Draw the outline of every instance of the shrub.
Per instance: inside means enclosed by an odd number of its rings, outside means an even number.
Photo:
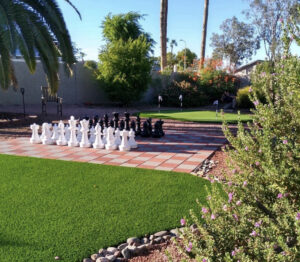
[[[290,57],[275,64],[274,73],[267,73],[256,75],[253,79],[253,87],[261,87],[266,99],[266,104],[261,103],[255,91],[251,92],[251,100],[255,106],[253,123],[249,123],[247,129],[239,122],[237,136],[233,135],[225,123],[224,132],[231,145],[227,150],[230,158],[229,165],[232,169],[230,180],[223,186],[227,197],[222,197],[222,193],[215,186],[208,199],[207,206],[199,206],[199,210],[191,212],[191,219],[196,225],[192,233],[189,227],[184,228],[183,241],[186,249],[182,250],[186,255],[187,259],[194,257],[199,261],[300,261],[300,200],[299,196],[300,188],[300,85],[300,62],[298,57]]]
[[[239,108],[252,108],[253,106],[253,104],[250,99],[250,93],[249,91],[251,87],[249,86],[242,88],[238,90],[236,100],[237,100],[237,104]]]

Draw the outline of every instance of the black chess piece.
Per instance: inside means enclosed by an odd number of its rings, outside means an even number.
[[[101,118],[99,122],[101,129],[101,133],[103,131],[104,127],[104,122],[102,118]]]
[[[88,122],[89,118],[88,115],[87,117],[86,115],[83,119],[87,120]]]
[[[129,126],[130,120],[130,113],[126,112],[124,113],[125,117],[125,128],[128,132],[130,129],[130,124]]]
[[[143,129],[141,133],[141,136],[144,137],[150,137],[149,128],[149,123],[148,121],[144,121],[143,125]]]
[[[141,134],[141,120],[139,116],[139,114],[136,119],[137,126],[136,129],[136,134],[134,135],[138,135],[137,136]]]
[[[123,119],[120,121],[120,131],[124,130],[125,126],[125,123]]]
[[[154,125],[154,133],[153,131],[152,137],[156,138],[160,138],[161,137],[160,128],[160,122],[158,121],[156,121]]]
[[[114,117],[114,120],[113,118],[114,124],[114,128],[117,129],[118,127],[119,117],[119,113],[115,112],[113,113]]]
[[[148,118],[147,120],[148,124],[148,131],[150,137],[152,134],[152,118]]]
[[[93,120],[91,118],[89,121],[89,127],[90,129],[93,125]]]
[[[97,124],[99,120],[99,116],[97,115],[95,115],[93,119],[93,125],[96,126],[96,124]]]
[[[136,132],[136,124],[134,120],[132,120],[130,124],[130,128],[135,132]]]
[[[112,120],[110,120],[110,127],[114,127],[114,121]]]
[[[107,114],[105,114],[104,117],[104,123],[105,127],[107,127],[108,129],[109,123],[109,118]]]
[[[163,128],[164,120],[163,122],[160,118],[159,123],[159,132],[161,136],[164,136],[165,134],[164,130],[163,132]]]

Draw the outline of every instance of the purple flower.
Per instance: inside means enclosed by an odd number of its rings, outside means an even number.
[[[245,151],[249,151],[247,150],[249,149],[246,145],[245,150]]]
[[[258,152],[261,153],[262,151],[260,148]]]
[[[244,181],[243,184],[244,187],[248,186],[247,185],[247,181]]]
[[[203,257],[202,262],[207,262],[208,260],[204,258]]]
[[[204,207],[202,207],[202,211],[204,214],[208,213],[208,209]]]
[[[296,216],[296,220],[300,220],[300,212],[298,212]]]
[[[283,198],[283,194],[281,193],[280,192],[277,196],[278,200],[279,199]]]
[[[234,168],[232,171],[233,174],[236,174],[237,172],[236,168],[235,170]]]
[[[249,88],[249,92],[252,92],[253,91],[251,87]]]
[[[241,201],[239,199],[236,203],[237,206],[240,206],[241,205]]]
[[[258,233],[256,231],[252,231],[250,234],[250,236],[256,237],[257,235],[258,237]]]
[[[283,140],[283,144],[286,144],[284,145],[288,144],[288,140],[284,139],[286,140]]]
[[[183,227],[186,223],[185,219],[182,218],[180,221],[180,222]]]
[[[187,247],[186,246],[186,251],[189,252],[191,252],[192,248],[192,244],[190,241]]]
[[[232,256],[235,256],[236,255],[236,251],[234,249],[231,253]]]
[[[229,210],[227,208],[227,205],[223,205],[223,210],[225,211]]]
[[[211,219],[214,220],[216,219],[216,216],[213,214],[211,214]]]
[[[231,202],[233,198],[233,194],[235,193],[231,192],[229,193],[228,194],[229,199],[228,202],[229,204]]]
[[[259,160],[258,162],[257,160],[255,163],[256,166],[259,166],[260,164]]]
[[[279,20],[282,24],[283,22],[283,18],[280,18]]]
[[[237,215],[235,214],[232,215],[235,220],[238,221],[239,220]]]
[[[226,184],[228,184],[228,186],[232,186],[232,181],[230,181]]]
[[[260,221],[257,222],[253,225],[256,227],[260,227],[262,223],[261,219]]]
[[[285,253],[287,252],[283,251],[282,250],[281,255],[285,256],[287,254]]]
[[[256,107],[259,103],[259,101],[257,100],[253,102]]]

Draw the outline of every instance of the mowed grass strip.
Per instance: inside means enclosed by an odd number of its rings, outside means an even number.
[[[171,119],[183,121],[188,121],[208,123],[222,123],[223,119],[221,112],[216,113],[216,111],[164,111],[159,112],[161,113],[155,112],[144,112],[140,113],[140,117],[148,118],[149,117],[154,118]],[[240,116],[236,113],[224,113],[224,119],[229,123],[237,123],[239,118],[243,122],[251,121],[252,119],[251,114],[240,114]]]
[[[59,256],[62,261],[78,262],[96,252],[101,248],[117,244],[132,236],[141,236],[147,233],[178,227],[180,218],[189,214],[189,209],[197,206],[194,199],[198,198],[200,202],[205,203],[205,192],[204,187],[210,184],[206,180],[182,173],[158,171],[62,161],[4,155],[0,155],[0,261],[54,261],[54,256]]]

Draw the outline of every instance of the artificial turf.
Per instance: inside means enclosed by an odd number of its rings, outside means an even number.
[[[192,110],[186,111],[169,111],[165,110],[167,111],[161,111],[160,113],[156,112],[144,112],[140,113],[140,116],[143,117],[147,118],[149,117],[154,118],[171,119],[183,121],[188,121],[208,123],[222,123],[223,119],[223,117],[221,113],[216,114],[216,111],[190,111]],[[240,116],[236,113],[226,113],[225,111],[224,115],[224,119],[229,123],[237,123],[239,118],[242,122],[246,122],[251,120],[251,114],[240,114]]]
[[[62,261],[80,261],[96,252],[101,248],[117,244],[132,236],[141,236],[145,234],[180,226],[179,219],[188,214],[190,209],[197,206],[194,199],[198,198],[200,202],[205,203],[205,193],[204,186],[209,184],[206,180],[184,173],[180,173],[111,166],[35,158],[0,155],[0,261],[54,261],[54,256],[59,256]]]

